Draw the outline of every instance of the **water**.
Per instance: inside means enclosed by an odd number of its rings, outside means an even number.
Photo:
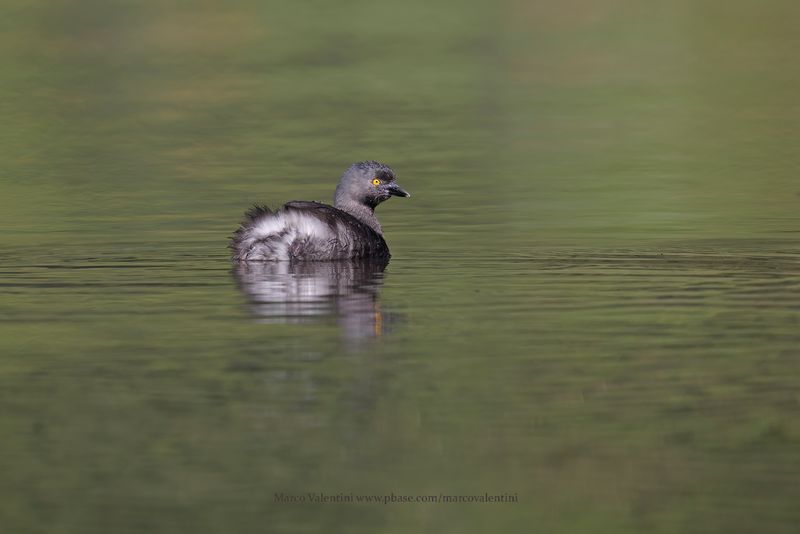
[[[795,532],[800,471],[797,362],[800,344],[800,233],[797,136],[796,6],[792,3],[635,2],[378,4],[351,2],[286,6],[235,1],[224,4],[168,2],[7,3],[3,6],[0,171],[0,473],[0,523],[4,532],[406,532],[413,531],[682,532]],[[328,198],[346,165],[368,157],[391,164],[412,198],[389,200],[378,211],[394,256],[388,265],[232,266],[226,241],[250,203]],[[504,496],[517,502],[276,503],[276,496]]]

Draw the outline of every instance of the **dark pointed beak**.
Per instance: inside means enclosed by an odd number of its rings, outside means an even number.
[[[403,197],[409,197],[412,195],[400,187],[395,183],[391,183],[387,185],[387,190],[390,195],[394,196]]]

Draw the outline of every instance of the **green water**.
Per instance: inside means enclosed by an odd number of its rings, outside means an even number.
[[[130,2],[11,0],[0,6],[0,430],[0,529],[4,533],[430,532],[795,533],[800,519],[800,209],[800,80],[796,2],[635,2],[627,0],[548,2]],[[341,171],[362,158],[390,163],[412,198],[391,200],[377,210],[394,256],[387,267],[342,265],[314,267],[265,266],[235,269],[228,260],[227,239],[250,204],[329,199]],[[432,496],[514,495],[516,503],[276,503],[275,494]]]

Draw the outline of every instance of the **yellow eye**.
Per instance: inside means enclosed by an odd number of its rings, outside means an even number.
[[[376,178],[372,180],[372,184],[376,186],[380,185],[381,184],[381,180]]]

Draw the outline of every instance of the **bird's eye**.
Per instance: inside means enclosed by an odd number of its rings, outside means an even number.
[[[381,180],[377,178],[376,178],[372,180],[372,184],[376,186],[380,185],[381,184]]]

